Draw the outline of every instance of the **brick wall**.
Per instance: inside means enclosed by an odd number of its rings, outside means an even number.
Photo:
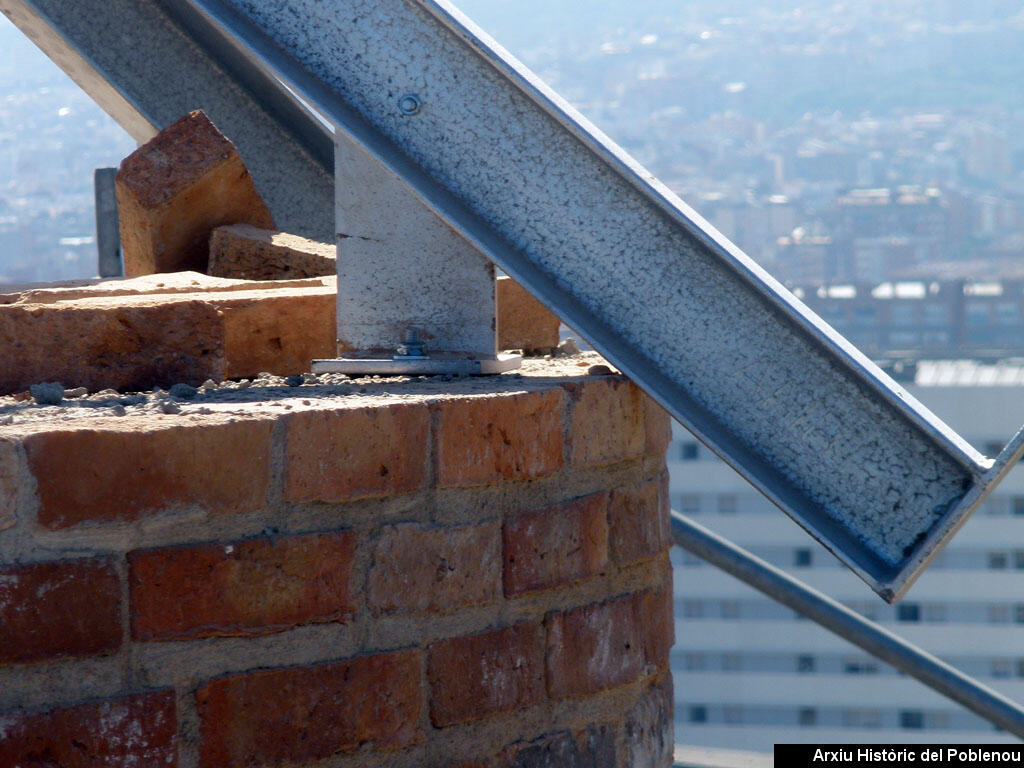
[[[62,421],[60,416],[0,427],[0,766],[411,766],[437,768],[556,766],[669,766],[672,740],[671,689],[667,657],[672,640],[671,581],[664,453],[670,433],[666,416],[620,376],[568,375],[564,365],[537,363],[523,375],[401,385],[375,381],[334,396],[305,397],[300,388],[277,398],[192,405],[173,415],[154,411]]]

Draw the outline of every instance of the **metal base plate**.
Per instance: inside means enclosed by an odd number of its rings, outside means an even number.
[[[409,375],[488,375],[501,373],[520,368],[523,356],[516,354],[498,354],[495,358],[472,359],[416,358],[400,359],[366,359],[350,358],[313,360],[311,369],[313,373],[341,373],[352,376],[363,375],[388,375],[392,376]]]

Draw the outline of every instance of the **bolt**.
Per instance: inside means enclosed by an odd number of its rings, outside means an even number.
[[[418,358],[426,358],[428,356],[424,342],[419,337],[419,332],[417,328],[411,326],[406,329],[404,340],[396,349],[396,353],[395,357]]]
[[[400,112],[404,115],[409,116],[417,114],[420,110],[421,106],[421,101],[417,95],[410,93],[403,96],[399,99],[398,105]]]

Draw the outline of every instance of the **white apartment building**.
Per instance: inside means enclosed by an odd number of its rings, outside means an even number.
[[[1015,742],[1015,738],[717,569],[675,548],[676,645],[673,652],[677,743],[763,751],[784,742]],[[1024,466],[1014,469],[937,558],[900,603],[890,607],[820,545],[677,424],[669,453],[671,504],[676,509],[1017,701],[1024,701]],[[910,392],[986,455],[993,457],[1024,422],[1024,363],[984,365],[969,362],[920,363]]]

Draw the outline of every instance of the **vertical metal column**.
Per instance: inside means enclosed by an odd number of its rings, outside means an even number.
[[[115,188],[116,168],[97,168],[94,173],[95,208],[96,224],[96,239],[98,254],[98,273],[100,277],[118,277],[124,274],[121,252],[119,222]]]

